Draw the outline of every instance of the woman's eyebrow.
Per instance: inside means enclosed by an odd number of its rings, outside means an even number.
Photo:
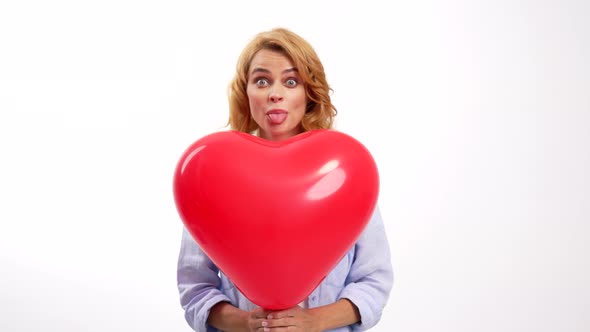
[[[251,74],[257,73],[258,72],[270,74],[271,73],[268,69],[260,67],[257,67],[252,70]],[[295,68],[289,68],[284,70],[283,70],[282,74],[293,72],[297,72],[299,71]]]

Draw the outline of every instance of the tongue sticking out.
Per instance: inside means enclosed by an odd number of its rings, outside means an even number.
[[[284,122],[287,117],[287,113],[285,112],[270,112],[266,115],[269,120],[271,124],[280,124]]]

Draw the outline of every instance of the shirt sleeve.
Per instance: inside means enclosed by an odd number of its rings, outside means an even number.
[[[185,228],[182,234],[181,248],[178,261],[177,278],[180,301],[185,313],[185,318],[190,327],[197,332],[215,331],[217,330],[207,326],[207,321],[210,310],[216,304],[223,301],[230,302],[230,299],[219,290],[221,281],[219,275],[219,270],[205,254]]]
[[[375,326],[379,321],[393,285],[393,272],[389,244],[378,206],[374,212],[369,223],[355,244],[355,256],[346,280],[346,285],[338,299],[346,298],[356,305],[361,317],[361,322],[351,326],[353,331],[364,331]]]

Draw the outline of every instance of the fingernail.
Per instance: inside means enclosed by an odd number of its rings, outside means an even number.
[[[268,322],[267,321],[263,321],[261,324],[263,328],[264,327],[268,326]]]
[[[267,317],[267,319],[272,319],[272,314],[269,314]]]

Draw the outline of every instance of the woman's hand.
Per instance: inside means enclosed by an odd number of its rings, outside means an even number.
[[[277,311],[268,311],[261,308],[256,308],[249,312],[243,311],[226,302],[221,302],[213,307],[210,313],[208,323],[212,326],[224,331],[233,332],[269,332],[296,331],[317,332],[322,331],[317,325],[318,322],[317,315],[313,314],[315,309],[303,309],[298,306],[289,309]]]
[[[246,332],[263,331],[263,327],[262,323],[270,312],[259,308],[257,308],[249,312],[235,307],[228,302],[221,302],[213,306],[210,311],[207,324],[219,330],[230,332]]]
[[[247,323],[250,332],[276,332],[293,331],[320,332],[354,324],[360,322],[360,314],[357,307],[348,299],[344,298],[330,304],[309,309],[305,309],[298,306],[283,310],[277,311],[266,311],[260,308],[255,309],[248,313]]]
[[[250,311],[248,317],[247,321],[248,331],[253,332],[257,332],[264,331],[265,323],[264,323],[267,319],[268,315],[272,312],[266,311],[261,308],[255,308],[254,310]]]
[[[319,325],[318,317],[314,315],[313,310],[304,309],[299,306],[296,306],[289,309],[271,312],[261,310],[252,312],[254,317],[257,318],[250,321],[253,323],[251,326],[252,331],[261,332],[303,331],[308,332],[318,332],[322,331]]]

